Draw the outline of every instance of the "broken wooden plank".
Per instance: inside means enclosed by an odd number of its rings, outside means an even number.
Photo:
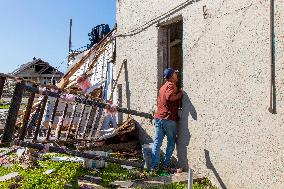
[[[79,138],[78,137],[78,133],[83,120],[84,112],[85,114],[86,104],[83,104],[83,109],[80,115],[79,121],[77,122],[79,122],[77,127],[76,130],[75,135],[75,139]]]
[[[102,178],[101,177],[97,177],[89,175],[83,175],[85,176],[78,178],[81,180],[88,181],[93,183],[100,184],[102,183]]]
[[[39,115],[37,119],[35,130],[35,131],[34,135],[33,140],[37,140],[37,139],[39,132],[42,120],[42,119],[45,109],[48,97],[48,96],[45,95],[42,100],[41,103],[41,105]]]
[[[135,183],[131,181],[113,181],[115,182],[111,182],[110,185],[113,186],[124,188],[129,188]]]
[[[88,113],[86,117],[85,124],[85,126],[83,128],[83,134],[82,138],[84,139],[88,128],[87,128],[89,123],[90,117],[92,112],[95,107],[93,106],[91,106],[91,109]]]
[[[97,121],[96,117],[99,116],[97,115],[103,113],[99,110],[101,109],[96,108],[95,110],[94,117],[92,125],[88,138],[89,139],[91,140],[94,132],[95,132],[95,130],[97,127],[97,122],[96,119]]]
[[[72,125],[73,127],[74,120],[78,105],[78,103],[75,104],[75,108],[74,108],[71,116],[71,120],[69,125],[68,128],[66,136],[66,141],[68,139],[71,131]]]
[[[28,100],[28,104],[27,104],[23,120],[22,127],[20,131],[20,135],[19,138],[20,140],[24,140],[26,134],[28,122],[30,117],[30,115],[32,108],[35,96],[35,92],[31,92],[30,95],[29,99]]]
[[[94,138],[97,139],[99,138],[101,129],[103,125],[104,118],[103,114],[103,110],[102,109],[98,110],[101,111],[101,115],[97,117],[98,121],[98,125]]]
[[[25,84],[24,81],[20,81],[16,83],[16,84],[11,102],[10,109],[9,107],[8,115],[6,121],[5,128],[4,126],[4,131],[2,139],[2,143],[7,143],[11,142],[14,136],[15,126],[18,117],[18,113],[22,99],[25,88]]]
[[[60,121],[59,121],[56,129],[56,133],[55,134],[57,139],[59,139],[61,134],[61,131],[63,126],[67,111],[68,107],[68,103],[66,103],[64,111]]]
[[[46,139],[49,140],[50,135],[53,123],[54,123],[54,121],[57,109],[59,102],[59,98],[56,98],[56,99],[53,110],[51,118],[48,125],[48,129]]]
[[[19,173],[17,172],[12,172],[14,173],[10,173],[5,175],[1,177],[0,178],[0,182],[6,181],[17,177],[18,175],[19,177]]]

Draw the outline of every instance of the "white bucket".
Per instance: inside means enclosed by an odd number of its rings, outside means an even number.
[[[142,150],[144,161],[144,168],[149,169],[151,169],[152,157],[152,151],[153,143],[148,143],[150,144],[146,144],[142,145]]]
[[[96,160],[84,158],[84,162],[83,167],[86,168],[102,168],[106,166],[107,166],[107,164],[104,159],[100,160]],[[108,157],[108,153],[103,151],[88,151],[85,153],[87,153],[100,156],[103,157]]]

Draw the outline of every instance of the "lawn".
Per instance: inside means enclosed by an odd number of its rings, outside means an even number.
[[[9,109],[10,107],[10,105],[0,105],[0,109]]]
[[[85,175],[89,175],[101,177],[102,181],[101,185],[107,188],[113,188],[110,183],[117,180],[128,180],[146,178],[150,176],[158,176],[146,171],[142,171],[137,169],[128,170],[124,168],[117,164],[108,163],[106,167],[102,169],[84,169],[82,163],[76,162],[52,161],[51,158],[55,156],[62,156],[62,154],[51,154],[44,155],[42,160],[33,161],[33,166],[28,168],[24,165],[18,161],[15,154],[11,154],[10,157],[15,160],[11,166],[7,168],[3,166],[0,167],[0,176],[6,175],[6,174],[14,172],[18,172],[20,176],[15,179],[7,180],[9,181],[0,182],[0,188],[4,189],[7,188],[38,189],[42,188],[51,189],[61,189],[66,188],[65,185],[68,184],[71,186],[68,188],[79,188],[78,181],[79,177],[81,177]],[[173,183],[173,184],[156,187],[152,187],[149,189],[156,189],[160,188],[169,189],[178,189],[187,188],[187,184]],[[194,183],[193,189],[214,188],[209,180],[206,179],[198,183]],[[53,169],[53,172],[49,174],[45,174],[45,171]]]

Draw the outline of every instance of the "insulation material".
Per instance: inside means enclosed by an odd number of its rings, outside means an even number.
[[[112,61],[113,57],[113,53],[115,49],[115,41],[111,41],[113,42],[109,43],[103,53],[98,57],[97,61],[92,63],[92,61],[95,57],[97,52],[92,53],[89,58],[85,60],[84,64],[69,78],[70,81],[72,81],[76,80],[77,77],[88,71],[91,64],[95,64],[95,65],[91,72],[93,73],[93,74],[90,79],[93,85],[105,79],[105,73],[107,65],[108,62]],[[74,61],[69,64],[71,69],[71,67],[72,67],[82,59],[89,51],[86,51],[82,53],[77,55]]]
[[[68,67],[69,69],[75,65],[77,63],[85,56],[89,53],[90,50],[87,50],[75,56],[75,58],[70,60],[68,63]]]

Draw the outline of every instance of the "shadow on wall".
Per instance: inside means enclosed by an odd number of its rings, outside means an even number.
[[[138,128],[139,138],[139,142],[142,144],[146,144],[153,143],[153,140],[151,136],[149,135],[148,134],[145,130],[141,125],[146,125],[147,123],[147,127],[146,130],[153,129],[154,129],[153,124],[148,120],[145,121],[140,124],[139,122],[135,121],[136,125],[135,123],[137,130]]]
[[[205,149],[204,148],[206,163],[206,165],[208,169],[211,169],[218,181],[220,185],[223,189],[227,189],[227,188],[222,180],[220,176],[216,170],[210,159],[209,151]]]
[[[190,142],[191,135],[189,129],[188,118],[189,120],[189,115],[194,119],[192,120],[197,120],[197,113],[194,106],[191,101],[187,93],[185,92],[184,91],[183,98],[183,102],[182,113],[180,121],[178,122],[177,133],[177,153],[178,163],[183,169],[188,170],[188,160],[187,158],[188,154],[187,154],[189,142]]]

